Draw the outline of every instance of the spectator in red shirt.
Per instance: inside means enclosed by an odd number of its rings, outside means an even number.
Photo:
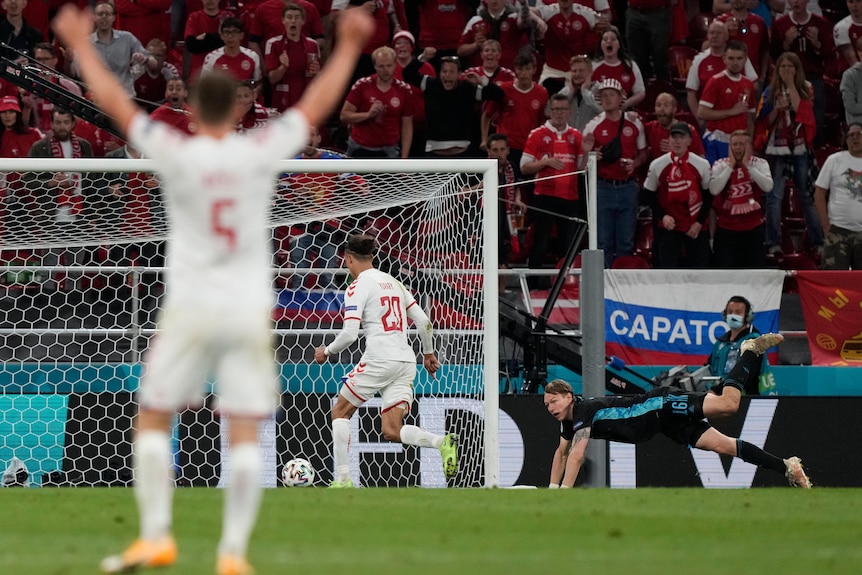
[[[0,158],[27,158],[33,145],[42,138],[42,134],[34,128],[28,127],[24,122],[18,98],[14,96],[5,96],[0,101]],[[29,211],[34,199],[23,185],[20,172],[4,172],[0,178],[0,198],[4,198],[6,217],[0,221],[0,232],[4,231],[3,224],[10,237],[19,237],[25,234],[32,218]]]
[[[682,267],[681,253],[685,251],[689,268],[705,268],[709,266],[710,260],[709,231],[705,225],[713,197],[708,193],[710,181],[710,165],[705,159],[688,151],[693,135],[690,125],[684,122],[676,122],[670,128],[671,140],[670,151],[660,156],[651,162],[644,185],[645,190],[653,192],[651,202],[654,222],[655,238],[653,265],[657,268],[673,269]]]
[[[185,48],[191,55],[189,70],[184,71],[184,75],[192,85],[200,73],[205,58],[208,53],[222,46],[223,42],[219,34],[221,21],[232,15],[228,12],[219,8],[219,0],[203,0],[203,9],[190,13],[187,20],[184,33],[185,43]]]
[[[509,148],[509,157],[515,168],[516,178],[520,178],[520,160],[529,134],[545,120],[545,109],[548,102],[548,94],[546,89],[533,81],[536,71],[536,58],[531,52],[523,52],[516,57],[515,62],[516,81],[499,84],[505,95],[503,100],[486,105],[482,118],[482,146],[487,147],[488,132],[491,121],[496,117],[496,132],[507,136]]]
[[[632,58],[622,43],[622,39],[619,31],[615,26],[611,26],[602,34],[600,42],[597,48],[596,61],[593,66],[592,79],[597,82],[602,82],[608,79],[613,79],[617,81],[628,96],[623,103],[624,108],[633,109],[645,98],[645,88],[644,79],[638,64]]]
[[[604,251],[605,265],[609,269],[616,257],[632,255],[635,247],[634,243],[637,221],[639,187],[635,178],[638,168],[647,161],[648,153],[644,129],[639,119],[627,117],[623,112],[625,92],[619,81],[611,78],[600,83],[598,89],[602,112],[587,124],[584,131],[584,153],[597,149],[599,160],[597,184],[598,247]]]
[[[116,24],[118,29],[128,31],[135,35],[142,44],[147,44],[151,39],[157,38],[167,43],[170,39],[171,15],[172,0],[114,0],[117,18]]]
[[[468,68],[461,74],[461,79],[465,79],[466,76],[473,73],[499,85],[506,82],[514,82],[516,78],[514,72],[510,69],[500,65],[500,60],[502,53],[502,49],[500,43],[495,40],[488,39],[483,43],[481,53],[481,65]]]
[[[391,35],[406,28],[407,23],[402,19],[406,17],[401,3],[394,0],[332,0],[332,12],[344,10],[349,6],[359,6],[369,12],[376,23],[376,30],[365,46],[360,57],[352,76],[351,85],[360,78],[368,76],[374,73],[374,66],[371,54],[379,47],[391,45]]]
[[[566,251],[575,236],[578,223],[575,218],[583,218],[584,210],[579,194],[576,172],[583,167],[584,157],[581,134],[567,123],[570,112],[569,98],[564,95],[556,94],[550,100],[550,119],[543,125],[530,132],[520,161],[521,172],[525,175],[536,175],[537,179],[530,204],[535,210],[532,214],[533,242],[528,261],[530,268],[542,268],[546,262],[547,251],[553,225],[556,224],[561,251]]]
[[[468,21],[475,13],[475,3],[465,0],[419,0],[419,45],[424,46],[434,46],[438,48],[437,58],[456,55],[462,34]]]
[[[154,110],[163,99],[167,86],[168,80],[182,77],[178,69],[172,64],[166,62],[167,46],[165,42],[155,37],[146,46],[148,52],[157,61],[159,68],[154,72],[147,67],[144,73],[135,80],[135,89],[139,102],[146,105],[148,112]]]
[[[518,10],[510,5],[504,0],[487,0],[487,7],[481,7],[477,14],[468,21],[461,37],[457,52],[458,56],[468,60],[472,59],[473,65],[478,65],[481,48],[487,39],[497,40],[500,44],[502,49],[501,64],[506,67],[513,67],[515,57],[522,47],[529,43],[528,33],[531,20],[522,17]]]
[[[666,92],[658,95],[655,102],[655,119],[644,124],[648,147],[650,151],[650,159],[654,160],[660,156],[671,151],[672,137],[669,129],[676,121],[675,117],[678,109],[678,103],[674,95]],[[689,147],[690,152],[704,157],[704,150],[702,142],[695,127],[690,125],[690,132],[693,137]]]
[[[859,62],[859,55],[856,48],[861,37],[862,39],[862,0],[847,0],[846,3],[849,13],[847,16],[835,24],[833,31],[834,42],[841,57],[840,66],[842,72],[857,62]]]
[[[728,41],[728,32],[726,24],[716,20],[709,24],[707,35],[707,48],[695,56],[690,67],[686,81],[687,99],[689,110],[696,114],[699,101],[708,80],[715,75],[725,70],[724,56]],[[754,83],[758,78],[750,59],[746,59],[743,75]]]
[[[600,16],[596,11],[572,0],[560,0],[556,3],[543,5],[537,8],[537,12],[548,25],[543,37],[545,63],[539,81],[547,87],[554,86],[554,93],[562,88],[569,72],[570,59],[575,56],[589,53],[595,50],[596,38],[591,32],[595,30],[600,21]],[[546,83],[550,78],[552,82]]]
[[[243,132],[265,126],[271,117],[272,111],[256,102],[257,92],[254,81],[246,80],[238,83],[236,101],[239,120],[237,124],[237,132]]]
[[[283,10],[283,24],[285,31],[283,35],[270,38],[265,47],[265,61],[271,92],[270,103],[278,112],[282,112],[298,101],[310,81],[320,70],[320,58],[319,45],[312,39],[302,35],[305,18],[305,10],[297,4],[287,4]]]
[[[76,119],[73,130],[74,135],[89,142],[92,148],[92,153],[93,157],[104,157],[107,153],[115,150],[122,146],[124,142],[118,137],[98,126],[81,118],[76,117]]]
[[[730,0],[731,11],[717,16],[716,20],[726,23],[729,40],[739,40],[745,43],[748,49],[748,56],[758,75],[758,92],[764,87],[769,69],[770,56],[769,33],[768,27],[761,17],[749,11],[748,6],[748,0]]]
[[[340,119],[343,123],[352,125],[346,153],[355,158],[408,158],[412,142],[413,132],[413,111],[411,105],[414,90],[406,83],[394,78],[396,52],[391,48],[384,46],[375,50],[372,56],[375,65],[376,73],[368,77],[359,79],[352,87],[341,110]]]
[[[242,20],[230,16],[222,21],[220,33],[224,45],[209,53],[205,58],[202,71],[206,72],[214,70],[224,71],[239,81],[250,80],[257,82],[262,80],[261,60],[256,52],[241,45],[244,33]]]
[[[265,46],[270,39],[284,34],[285,25],[283,21],[284,17],[284,10],[287,5],[293,4],[301,7],[304,12],[304,18],[303,27],[301,32],[302,36],[314,39],[318,44],[322,45],[324,41],[324,31],[321,16],[315,4],[306,0],[265,0],[255,9],[249,32],[249,48],[258,53],[261,57],[265,56]]]
[[[706,123],[703,139],[706,158],[711,163],[727,155],[730,134],[737,130],[743,130],[751,134],[753,128],[753,114],[755,110],[755,90],[753,82],[742,75],[747,56],[747,46],[740,41],[730,41],[724,54],[725,70],[709,79],[705,87],[698,106],[696,116]]]
[[[187,103],[188,95],[188,90],[184,81],[180,78],[176,78],[168,81],[165,96],[166,102],[149,115],[152,119],[169,125],[184,133],[191,135],[195,130],[194,124],[192,120],[190,109]]]
[[[0,121],[2,121],[2,132],[0,132],[0,157],[9,158],[17,158],[28,157],[29,151],[33,144],[44,136],[37,129],[26,126],[24,122],[20,106],[17,98],[13,96],[5,96],[0,101]],[[9,182],[8,173],[4,179]]]
[[[768,161],[753,155],[751,137],[745,131],[737,131],[731,134],[728,157],[720,159],[713,165],[709,189],[714,198],[713,205],[716,215],[716,227],[713,245],[714,253],[714,267],[728,269],[763,268],[766,264],[764,195],[772,191],[773,181]]]

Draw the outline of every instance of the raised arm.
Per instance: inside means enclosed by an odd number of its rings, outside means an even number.
[[[113,118],[121,131],[125,134],[132,119],[139,110],[116,77],[103,63],[91,42],[89,37],[93,27],[93,18],[90,9],[80,10],[73,4],[65,4],[53,21],[53,29],[63,44],[74,51],[76,63],[83,79],[93,94],[96,103],[105,113]]]
[[[346,90],[350,78],[362,49],[374,31],[375,24],[368,12],[360,7],[341,11],[337,23],[337,42],[327,64],[308,86],[296,106],[306,117],[310,125],[319,125],[327,118],[341,99]]]

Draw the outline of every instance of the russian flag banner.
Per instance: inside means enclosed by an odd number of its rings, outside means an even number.
[[[785,272],[774,270],[605,270],[605,307],[606,353],[621,358],[629,365],[703,365],[716,339],[729,329],[721,316],[728,298],[736,295],[743,296],[751,302],[754,313],[753,323],[761,333],[778,332],[779,312]],[[777,362],[777,354],[770,354],[770,363]]]

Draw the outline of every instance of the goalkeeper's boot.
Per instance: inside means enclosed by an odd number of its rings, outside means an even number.
[[[334,480],[329,486],[330,489],[337,489],[354,488],[355,486],[350,478],[343,480]]]
[[[223,553],[218,556],[217,568],[216,571],[217,575],[252,575],[255,571],[244,558],[237,555]]]
[[[158,540],[154,541],[138,539],[120,555],[110,556],[103,559],[100,565],[101,569],[104,573],[129,573],[141,569],[172,566],[175,562],[177,557],[177,549],[174,540],[171,536],[166,536]]]
[[[740,346],[740,352],[753,351],[756,355],[761,355],[770,348],[779,344],[784,341],[784,336],[774,333],[768,333],[762,335],[757,338],[748,339],[742,342]]]
[[[457,436],[453,434],[446,434],[439,448],[442,457],[443,465],[444,475],[447,480],[455,476],[458,469],[458,465]]]
[[[800,487],[806,489],[811,489],[812,485],[810,480],[803,468],[801,460],[796,456],[783,460],[786,467],[786,472],[785,474],[791,486]]]

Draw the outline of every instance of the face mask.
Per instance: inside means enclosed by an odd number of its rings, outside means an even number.
[[[725,320],[729,327],[734,330],[736,329],[740,329],[744,324],[742,316],[734,314],[727,314]]]

